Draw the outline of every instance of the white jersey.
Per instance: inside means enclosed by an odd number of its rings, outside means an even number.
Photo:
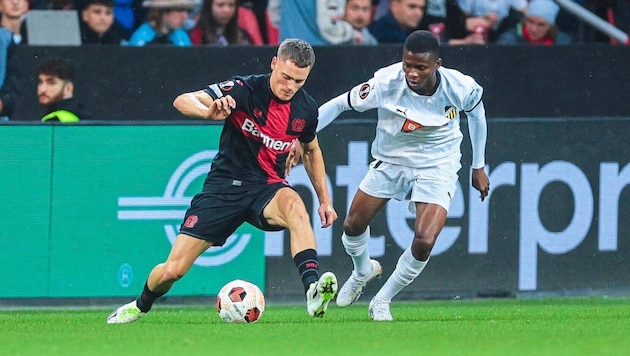
[[[463,137],[460,128],[459,111],[469,112],[469,119],[477,120],[483,123],[483,134],[478,141],[472,137],[474,151],[476,142],[480,147],[485,147],[485,112],[481,101],[483,89],[474,79],[455,70],[442,67],[438,69],[438,88],[432,96],[419,95],[408,87],[403,70],[402,63],[398,62],[375,72],[374,77],[367,81],[352,88],[347,94],[347,102],[351,109],[361,112],[371,109],[377,108],[378,119],[375,138],[372,144],[371,153],[374,158],[385,162],[417,168],[433,166],[461,157],[460,146]],[[484,149],[477,149],[482,151],[473,156],[473,168],[484,167]],[[327,110],[323,105],[320,109],[320,115],[331,115],[338,116],[338,112]]]

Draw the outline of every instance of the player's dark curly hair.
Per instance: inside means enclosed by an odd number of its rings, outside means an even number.
[[[279,46],[277,53],[277,57],[283,60],[290,59],[297,67],[301,68],[312,67],[315,61],[315,55],[312,46],[304,40],[295,38],[291,39],[285,39]]]
[[[36,74],[38,75],[43,74],[57,77],[61,79],[66,81],[73,82],[75,77],[75,70],[73,66],[72,66],[64,60],[59,58],[54,58],[43,61],[38,67]]]
[[[416,30],[409,35],[406,40],[404,45],[404,49],[410,52],[415,53],[426,53],[428,52],[434,54],[435,56],[439,56],[439,41],[432,32],[425,30]]]

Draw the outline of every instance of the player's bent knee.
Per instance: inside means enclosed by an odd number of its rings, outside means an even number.
[[[346,235],[351,236],[357,236],[362,234],[367,228],[367,223],[364,223],[364,222],[354,218],[350,216],[348,216],[344,221],[343,228]]]
[[[429,256],[432,249],[435,244],[436,238],[432,236],[425,236],[416,234],[412,243],[412,251],[415,257],[423,260]]]

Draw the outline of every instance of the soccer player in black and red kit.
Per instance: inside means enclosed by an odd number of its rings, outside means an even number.
[[[173,284],[185,275],[197,258],[210,247],[223,245],[228,237],[243,223],[247,222],[265,231],[289,230],[292,256],[304,286],[309,316],[322,317],[337,291],[337,280],[333,272],[326,272],[319,276],[315,237],[304,202],[284,178],[297,161],[299,151],[290,149],[298,140],[302,153],[303,163],[313,185],[320,204],[318,211],[323,227],[330,227],[337,218],[327,187],[324,160],[316,136],[318,104],[302,89],[315,61],[314,49],[302,39],[287,39],[280,44],[277,54],[271,61],[271,74],[238,76],[226,81],[210,85],[204,89],[179,95],[172,104],[182,113],[190,117],[213,120],[225,120],[218,151],[204,184],[203,191],[194,197],[186,213],[177,238],[166,261],[153,268],[139,298],[120,307],[107,318],[107,323],[127,323],[135,321],[149,311],[154,301],[169,291]]]

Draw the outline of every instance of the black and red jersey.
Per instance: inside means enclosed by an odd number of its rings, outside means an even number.
[[[307,143],[315,138],[318,119],[318,106],[314,99],[301,88],[290,101],[283,101],[274,96],[270,87],[270,74],[262,75],[236,76],[229,80],[210,85],[204,90],[215,99],[229,94],[236,100],[236,107],[225,121],[220,140],[219,150],[213,161],[208,177],[227,178],[243,182],[266,183],[286,182],[284,175],[287,157],[294,139]]]

